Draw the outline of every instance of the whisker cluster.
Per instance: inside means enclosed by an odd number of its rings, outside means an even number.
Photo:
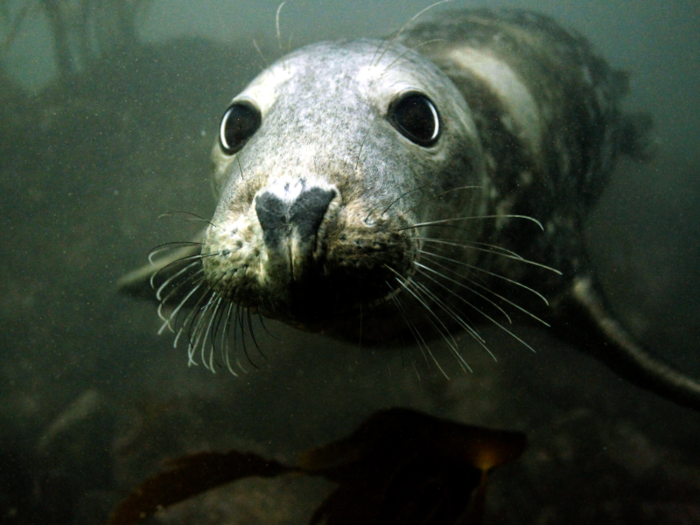
[[[189,366],[201,365],[214,373],[224,366],[234,377],[249,371],[240,356],[241,352],[248,364],[255,368],[259,367],[252,358],[248,347],[251,343],[264,358],[254,334],[253,315],[249,310],[230,301],[219,292],[205,278],[203,264],[204,259],[221,255],[217,253],[200,254],[202,242],[170,242],[154,248],[149,255],[149,261],[157,268],[149,280],[159,302],[158,314],[162,322],[158,334],[169,331],[175,335],[173,343],[174,349],[183,341],[187,346]],[[268,332],[261,319],[262,327]]]
[[[442,375],[448,377],[428,343],[432,335],[437,335],[463,370],[472,371],[461,352],[450,326],[462,329],[495,360],[498,360],[485,339],[476,327],[490,323],[534,353],[534,348],[513,332],[507,325],[512,325],[514,321],[513,312],[518,312],[549,328],[548,323],[523,306],[492,289],[488,282],[495,279],[509,286],[517,287],[538,298],[545,305],[549,304],[545,296],[529,286],[509,277],[448,255],[449,248],[457,248],[474,251],[537,267],[561,275],[558,270],[526,258],[509,249],[493,244],[475,241],[457,241],[418,235],[412,238],[419,242],[421,246],[409,252],[414,255],[412,276],[408,278],[387,266],[394,275],[395,283],[386,282],[390,288],[403,290],[403,294],[393,295],[392,300],[414,338],[426,362],[434,364]],[[514,218],[530,221],[542,227],[541,223],[532,217],[516,215],[481,215],[416,223],[402,229],[409,230],[437,224],[450,225],[455,222],[469,220],[489,220],[503,218]],[[407,301],[414,302],[419,312],[425,312],[421,322],[411,318],[410,312],[415,316],[416,309],[408,306]]]

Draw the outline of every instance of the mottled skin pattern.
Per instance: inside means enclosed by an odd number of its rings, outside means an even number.
[[[389,39],[314,44],[296,51],[273,64],[235,98],[259,108],[261,125],[237,153],[227,154],[218,143],[214,148],[215,181],[221,198],[201,248],[205,294],[179,303],[197,313],[187,319],[191,357],[212,326],[215,337],[224,303],[237,305],[235,309],[277,319],[299,328],[345,338],[387,346],[412,340],[424,348],[436,336],[452,342],[451,332],[467,330],[479,341],[475,326],[501,319],[506,310],[529,322],[536,316],[552,326],[549,331],[603,361],[622,377],[682,405],[700,410],[700,384],[654,357],[623,328],[607,306],[590,265],[583,234],[583,222],[606,185],[618,155],[643,156],[644,118],[623,114],[619,104],[626,91],[626,75],[610,69],[583,38],[542,16],[518,10],[476,10],[443,13],[413,24]],[[405,137],[389,118],[393,102],[409,91],[430,98],[439,115],[441,134],[435,143],[424,147]],[[185,264],[196,269],[199,245],[187,249],[194,258],[160,262],[158,275],[167,279],[158,292],[160,301],[179,300],[197,280],[179,282],[170,276]],[[326,196],[323,207],[308,208],[309,216],[317,219],[313,229],[303,219],[312,195]],[[148,273],[141,270],[123,281],[132,292]],[[550,298],[548,304],[525,286]]]
[[[524,257],[561,270],[563,277],[497,256],[481,264],[534,287],[549,296],[568,286],[573,277],[589,270],[583,235],[583,222],[608,181],[618,154],[635,154],[634,122],[620,112],[619,103],[626,90],[626,75],[610,68],[583,37],[564,29],[548,18],[528,12],[478,10],[468,12],[457,12],[418,24],[402,35],[401,42],[410,48],[430,40],[440,40],[422,49],[423,54],[442,69],[460,90],[468,104],[478,128],[487,168],[489,188],[485,192],[488,214],[517,214],[535,217],[546,227],[544,232],[523,221],[510,219],[494,223],[481,234],[487,242],[511,249]],[[455,58],[464,48],[474,50],[508,66],[517,76],[533,100],[540,131],[535,148],[525,140],[517,122],[513,122],[491,79],[463,66]]]

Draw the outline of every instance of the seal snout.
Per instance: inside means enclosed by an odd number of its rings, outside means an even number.
[[[253,205],[260,229],[264,253],[263,260],[264,272],[269,283],[275,282],[279,286],[287,287],[291,282],[299,282],[317,278],[319,265],[323,264],[327,242],[326,235],[328,227],[336,218],[340,202],[340,193],[336,187],[321,181],[311,181],[300,178],[296,179],[284,178],[276,181],[258,192]]]
[[[289,236],[295,237],[298,242],[305,244],[314,240],[332,202],[338,195],[337,189],[331,188],[314,187],[309,189],[304,189],[292,200],[286,200],[270,191],[265,191],[256,198],[255,209],[260,225],[263,231],[264,243],[268,249],[275,249]]]

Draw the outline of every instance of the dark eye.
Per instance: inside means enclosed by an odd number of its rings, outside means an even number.
[[[230,155],[240,150],[248,139],[257,131],[261,124],[261,115],[259,110],[252,104],[244,101],[234,103],[226,110],[221,122],[219,139],[221,146],[225,153]]]
[[[388,117],[395,128],[407,138],[418,145],[426,147],[435,144],[440,134],[440,120],[437,110],[432,102],[425,95],[418,93],[407,93],[394,101],[389,108]]]

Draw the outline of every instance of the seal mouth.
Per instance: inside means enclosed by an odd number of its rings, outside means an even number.
[[[326,266],[329,275],[315,275],[300,281],[291,281],[289,289],[289,302],[280,309],[278,302],[276,310],[269,310],[263,307],[257,310],[264,316],[277,319],[298,328],[313,332],[325,332],[336,323],[342,323],[368,312],[387,302],[402,289],[395,284],[397,272],[389,264],[380,262],[389,254],[385,253],[374,253],[378,266],[361,270],[356,267],[335,268],[331,270]],[[403,278],[411,279],[404,271]]]
[[[207,246],[207,256],[203,260],[205,276],[210,288],[226,299],[265,317],[275,319],[308,331],[321,332],[336,320],[351,318],[389,300],[400,288],[396,286],[396,275],[409,279],[413,263],[410,238],[405,234],[374,231],[363,237],[347,232],[337,234],[338,225],[328,228],[328,235],[311,243],[306,251],[300,249],[300,243],[293,237],[279,241],[272,250],[265,248],[257,252],[244,245],[238,250],[223,251],[219,254]],[[246,253],[248,261],[242,265],[241,260]]]

